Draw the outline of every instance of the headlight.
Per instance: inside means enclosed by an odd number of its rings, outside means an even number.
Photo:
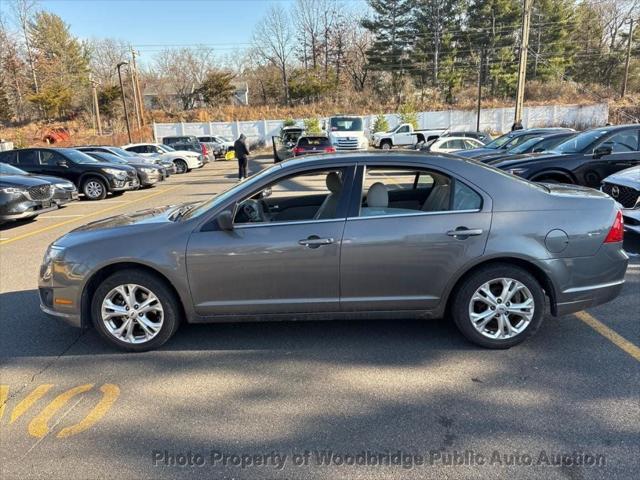
[[[58,182],[54,184],[57,188],[66,189],[73,189],[75,185],[70,182]]]
[[[23,193],[27,190],[26,189],[19,187],[3,187],[5,188],[0,188],[0,193],[9,194],[18,194]]]
[[[513,175],[519,176],[528,170],[525,168],[515,168],[513,169],[508,169],[507,172]]]
[[[47,264],[55,260],[61,260],[64,255],[65,248],[60,246],[55,245],[51,244],[48,248],[45,253],[43,260],[43,264]]]
[[[157,172],[157,170],[153,168],[146,168],[144,167],[140,169],[145,173],[150,174]]]
[[[109,168],[103,168],[102,171],[107,174],[114,176],[117,178],[126,178],[127,174],[125,171]]]

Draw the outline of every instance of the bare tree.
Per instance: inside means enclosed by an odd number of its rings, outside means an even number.
[[[303,55],[302,59],[306,71],[309,67],[316,69],[320,52],[320,47],[322,28],[320,15],[319,14],[320,10],[318,5],[321,0],[297,0],[294,9],[295,23],[296,29],[299,33],[300,41],[303,51]]]
[[[345,69],[349,74],[355,89],[358,91],[363,91],[367,81],[369,72],[367,60],[367,51],[372,47],[372,35],[369,31],[362,27],[361,22],[357,19],[352,19],[344,26],[347,32],[345,40],[346,45],[344,57]]]
[[[183,110],[193,109],[197,96],[196,91],[208,74],[215,66],[213,53],[212,49],[204,47],[196,48],[183,48],[176,50],[170,49],[161,51],[155,58],[155,67],[158,78],[158,84],[167,96],[175,96],[179,101]]]
[[[38,5],[37,0],[13,0],[12,6],[14,16],[23,36],[24,45],[26,50],[29,67],[30,68],[33,81],[33,86],[35,93],[39,93],[39,86],[35,63],[34,55],[32,50],[29,29],[29,24],[38,9]]]
[[[283,91],[286,104],[290,103],[288,72],[289,62],[291,58],[293,50],[292,39],[293,41],[293,34],[290,20],[286,11],[280,5],[272,5],[265,16],[255,29],[253,39],[253,48],[258,56],[277,66],[281,73]]]
[[[94,79],[106,87],[116,85],[117,79],[116,65],[121,62],[128,61],[130,53],[128,44],[121,40],[110,38],[94,39],[88,42],[88,46],[91,58],[90,62],[90,66]]]

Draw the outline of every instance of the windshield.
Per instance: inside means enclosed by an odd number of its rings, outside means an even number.
[[[84,164],[99,163],[99,161],[83,152],[73,149],[61,149],[62,153],[69,159],[75,163]]]
[[[172,152],[176,151],[175,149],[167,145],[159,144],[157,145],[162,151],[167,152]]]
[[[533,149],[536,144],[544,139],[544,137],[533,137],[510,149],[509,152],[518,154],[521,153],[527,153],[531,149]]]
[[[332,117],[330,120],[330,127],[331,131],[363,131],[363,122],[361,118],[357,117]]]
[[[564,154],[579,153],[589,153],[585,151],[589,146],[608,133],[608,130],[590,130],[581,133],[554,147],[552,151],[558,153]]]
[[[253,185],[272,173],[276,169],[281,168],[281,165],[274,165],[251,177],[247,178],[239,183],[234,185],[227,190],[201,203],[187,212],[185,214],[182,218],[194,218],[199,216],[213,208],[217,207],[231,197],[240,191]]]
[[[109,147],[109,151],[113,154],[121,157],[136,158],[139,156],[137,154],[123,149],[119,147]]]
[[[228,142],[232,141],[227,137],[220,136],[216,137],[215,138],[220,142]]]
[[[1,163],[0,164],[0,174],[3,175],[27,175],[27,172],[24,171],[20,169],[7,164]]]
[[[497,138],[482,147],[483,148],[493,149],[497,149],[501,147],[511,140],[513,138],[512,134],[508,133]]]

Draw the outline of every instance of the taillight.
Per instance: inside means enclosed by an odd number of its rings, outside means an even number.
[[[207,147],[203,144],[201,144],[202,154],[204,156],[208,156],[208,152]]]
[[[618,210],[613,224],[604,242],[605,243],[615,243],[623,241],[624,233],[624,225],[622,213]]]
[[[304,149],[299,147],[295,147],[293,150],[293,154],[296,155],[300,155],[298,154],[304,153]]]
[[[329,153],[335,153],[336,151],[335,147],[331,146],[329,146],[324,148],[324,152]]]

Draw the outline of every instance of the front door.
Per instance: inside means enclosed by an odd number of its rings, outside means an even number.
[[[193,302],[197,313],[203,316],[228,315],[252,315],[282,313],[311,313],[339,310],[339,259],[346,214],[346,196],[352,177],[351,168],[324,168],[319,171],[301,173],[279,179],[271,184],[249,192],[237,205],[233,231],[223,231],[217,228],[205,228],[192,234],[187,249],[187,265]]]
[[[490,199],[481,195],[463,182],[435,170],[412,167],[377,167],[371,166],[356,177],[364,177],[362,195],[362,203],[346,221],[341,258],[341,309],[347,311],[431,310],[438,305],[451,275],[470,260],[483,254],[491,223]],[[416,202],[407,201],[412,194]]]

